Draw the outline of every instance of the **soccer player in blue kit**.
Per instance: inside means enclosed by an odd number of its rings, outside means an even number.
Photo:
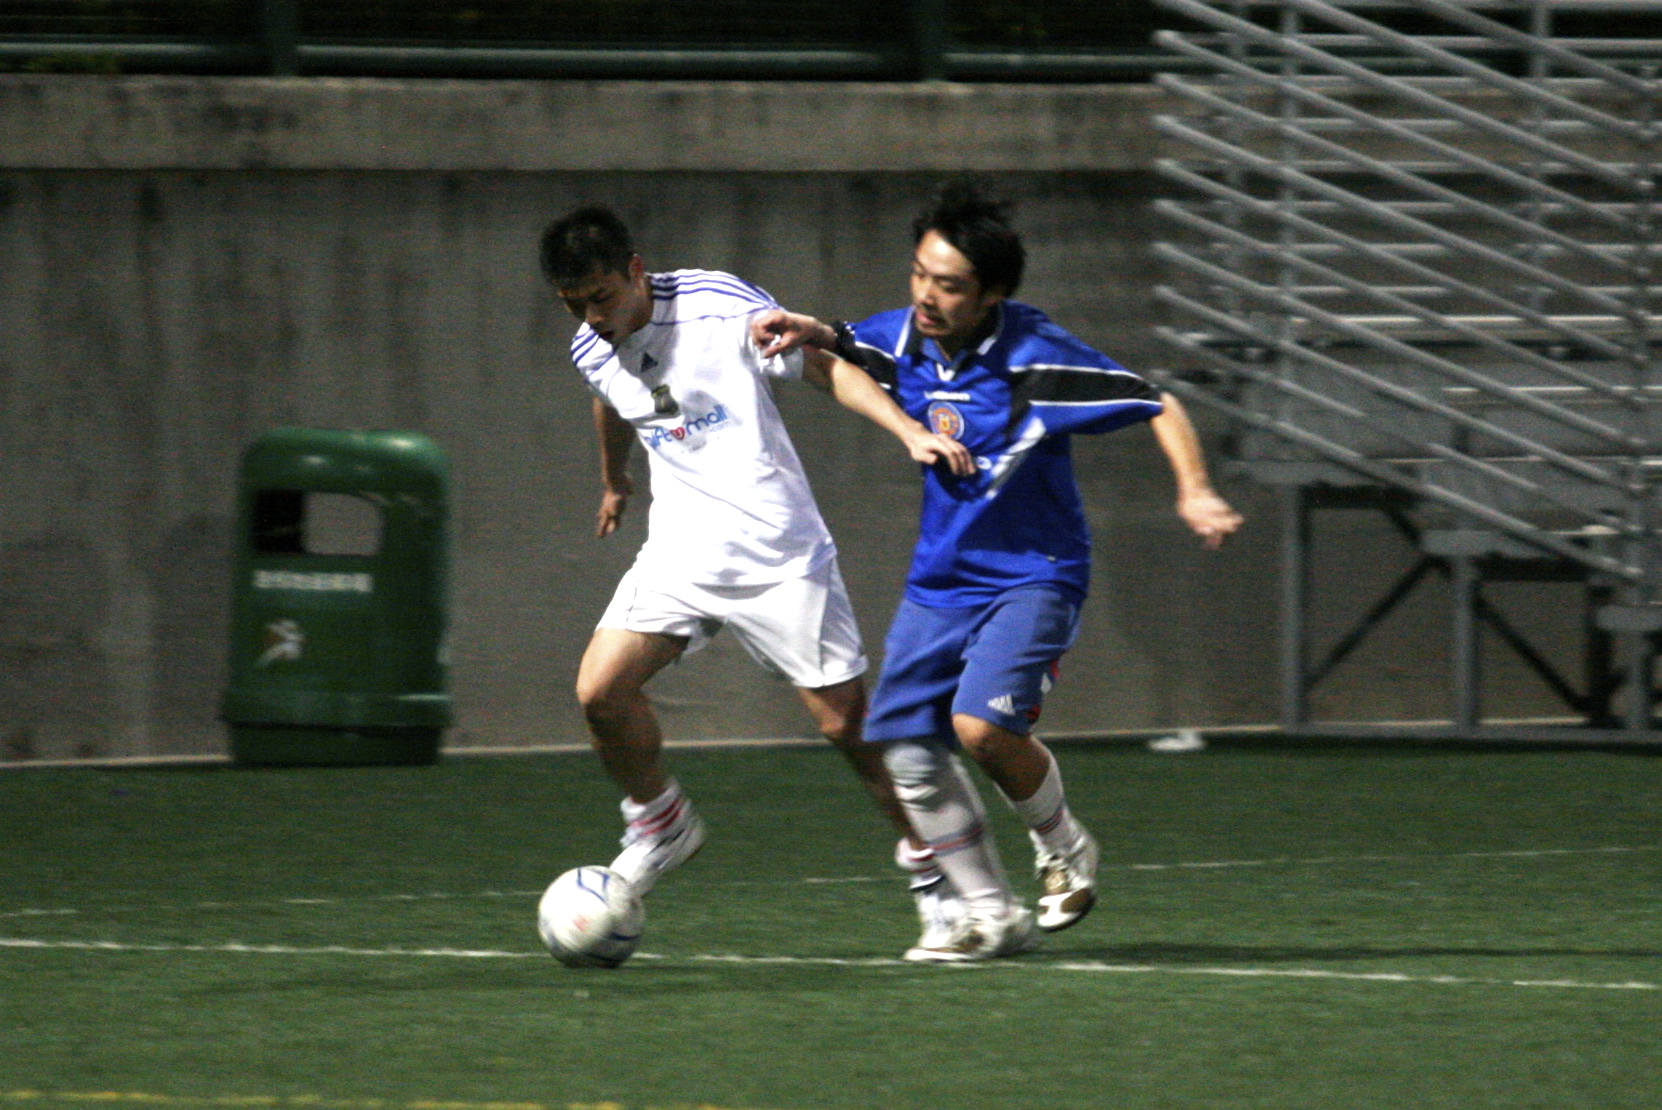
[[[866,369],[914,419],[961,442],[975,459],[976,472],[961,477],[939,466],[926,466],[920,530],[904,594],[886,640],[884,665],[868,713],[864,739],[885,744],[885,759],[901,803],[957,895],[956,923],[905,953],[914,962],[967,962],[1012,955],[1033,944],[1035,920],[1013,895],[987,828],[980,796],[953,751],[960,746],[987,773],[1031,831],[1041,887],[1037,929],[1053,932],[1076,923],[1094,906],[1098,847],[1067,806],[1056,760],[1031,732],[1062,656],[1074,642],[1089,578],[1089,535],[1071,463],[1070,438],[1148,421],[1177,478],[1179,516],[1210,546],[1218,546],[1243,520],[1211,487],[1196,431],[1178,402],[1054,324],[1038,310],[1011,299],[1020,283],[1026,255],[1002,203],[960,182],[946,187],[915,223],[910,305],[849,326],[775,309],[752,318],[752,335],[765,358],[802,345],[827,350]]]

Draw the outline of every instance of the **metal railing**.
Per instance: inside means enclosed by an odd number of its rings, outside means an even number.
[[[1288,605],[1303,605],[1305,512],[1322,490],[1371,488],[1420,550],[1457,578],[1456,727],[1478,727],[1476,625],[1485,620],[1588,720],[1609,722],[1612,687],[1626,683],[1628,729],[1651,728],[1653,634],[1662,630],[1662,517],[1658,514],[1662,380],[1662,213],[1656,191],[1662,152],[1662,3],[1657,0],[1159,0],[1203,29],[1157,36],[1193,73],[1158,78],[1183,107],[1157,124],[1188,153],[1158,165],[1181,194],[1158,205],[1174,234],[1156,248],[1174,278],[1157,291],[1175,321],[1158,331],[1182,362],[1166,384],[1235,418],[1245,468],[1291,489]],[[1579,694],[1481,599],[1483,574],[1578,578],[1588,584],[1594,640],[1616,633],[1631,639],[1626,672],[1604,668]],[[1337,659],[1309,666],[1299,613],[1288,614],[1284,719],[1302,724],[1310,687]],[[1630,37],[1559,34],[1555,22],[1595,14],[1639,22]]]

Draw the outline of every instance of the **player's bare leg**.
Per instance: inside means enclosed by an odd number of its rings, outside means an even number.
[[[821,734],[842,752],[877,807],[899,835],[895,856],[896,865],[907,872],[910,889],[924,930],[920,945],[938,942],[949,933],[963,913],[962,904],[926,840],[917,834],[896,793],[894,783],[884,762],[883,746],[863,740],[863,724],[867,703],[863,679],[856,678],[831,687],[797,689]]]
[[[1048,749],[1032,734],[1018,734],[987,721],[965,714],[954,714],[953,725],[961,745],[989,775],[1028,827],[1036,852],[1035,870],[1045,892],[1040,897],[1039,927],[1048,931],[1065,928],[1081,919],[1095,903],[1095,879],[1098,855],[1097,843],[1068,810],[1057,764]]]
[[[866,690],[862,679],[856,678],[833,686],[818,688],[798,688],[798,692],[821,734],[843,754],[879,810],[899,834],[920,850],[926,846],[916,835],[895,794],[893,782],[883,762],[881,745],[863,741],[862,727],[866,709]]]
[[[604,627],[596,629],[580,664],[576,692],[590,729],[592,741],[609,775],[626,795],[621,807],[627,826],[623,851],[611,864],[643,895],[662,873],[691,857],[704,840],[703,824],[662,763],[662,734],[643,688],[646,682],[685,651],[685,638]]]
[[[954,714],[953,720],[954,731],[962,747],[1013,802],[1029,799],[1039,789],[1053,761],[1048,749],[1032,734],[1017,734],[990,722],[965,714]]]
[[[685,638],[604,627],[596,629],[580,663],[576,692],[590,729],[592,742],[612,780],[633,800],[644,804],[662,794],[668,779],[661,760],[662,735],[643,687],[649,679],[680,656],[686,646]]]

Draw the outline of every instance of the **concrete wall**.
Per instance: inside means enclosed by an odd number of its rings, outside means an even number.
[[[642,504],[622,533],[601,543],[589,533],[598,491],[586,399],[563,352],[572,327],[536,275],[535,238],[549,219],[577,203],[610,202],[633,224],[650,266],[729,268],[812,313],[856,317],[903,301],[911,215],[945,171],[981,170],[1016,198],[1032,261],[1024,297],[1134,368],[1159,359],[1149,340],[1151,92],[1143,87],[1055,88],[221,80],[0,76],[0,759],[218,752],[234,467],[244,444],[280,423],[423,430],[448,448],[454,465],[453,688],[461,716],[451,746],[531,744],[582,738],[569,689],[586,635],[641,537]],[[1224,553],[1201,553],[1170,513],[1171,485],[1145,428],[1080,445],[1080,472],[1099,538],[1094,600],[1043,725],[1061,731],[1269,721],[1274,715],[1275,514],[1262,490],[1224,483],[1253,523]],[[831,526],[874,655],[898,592],[914,527],[916,475],[895,444],[808,389],[785,388],[781,400]],[[722,639],[654,685],[674,737],[803,735],[806,723],[791,694]],[[1380,649],[1400,680],[1336,682],[1317,709],[1352,717],[1441,715],[1434,607],[1425,602]],[[1346,593],[1390,576],[1395,556],[1374,554],[1343,572]],[[1382,528],[1360,519],[1339,540],[1377,553]]]

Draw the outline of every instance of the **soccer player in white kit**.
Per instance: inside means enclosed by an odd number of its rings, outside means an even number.
[[[955,901],[925,843],[913,834],[882,761],[880,746],[861,743],[866,660],[833,545],[769,389],[768,379],[802,378],[897,436],[914,460],[966,475],[975,467],[965,447],[908,417],[863,370],[813,348],[764,359],[750,339],[750,317],[779,306],[766,292],[727,273],[700,270],[648,273],[621,220],[607,208],[578,209],[549,226],[541,241],[541,267],[570,312],[583,323],[572,340],[572,357],[593,395],[603,483],[596,535],[614,532],[633,491],[625,463],[637,438],[647,451],[652,492],[647,538],[595,630],[578,669],[577,694],[605,769],[623,792],[624,848],[612,864],[641,894],[700,847],[705,825],[661,758],[662,735],[642,686],[657,672],[727,627],[762,666],[792,681],[822,734],[841,750],[901,837],[896,860],[909,872],[926,932],[951,928]]]

